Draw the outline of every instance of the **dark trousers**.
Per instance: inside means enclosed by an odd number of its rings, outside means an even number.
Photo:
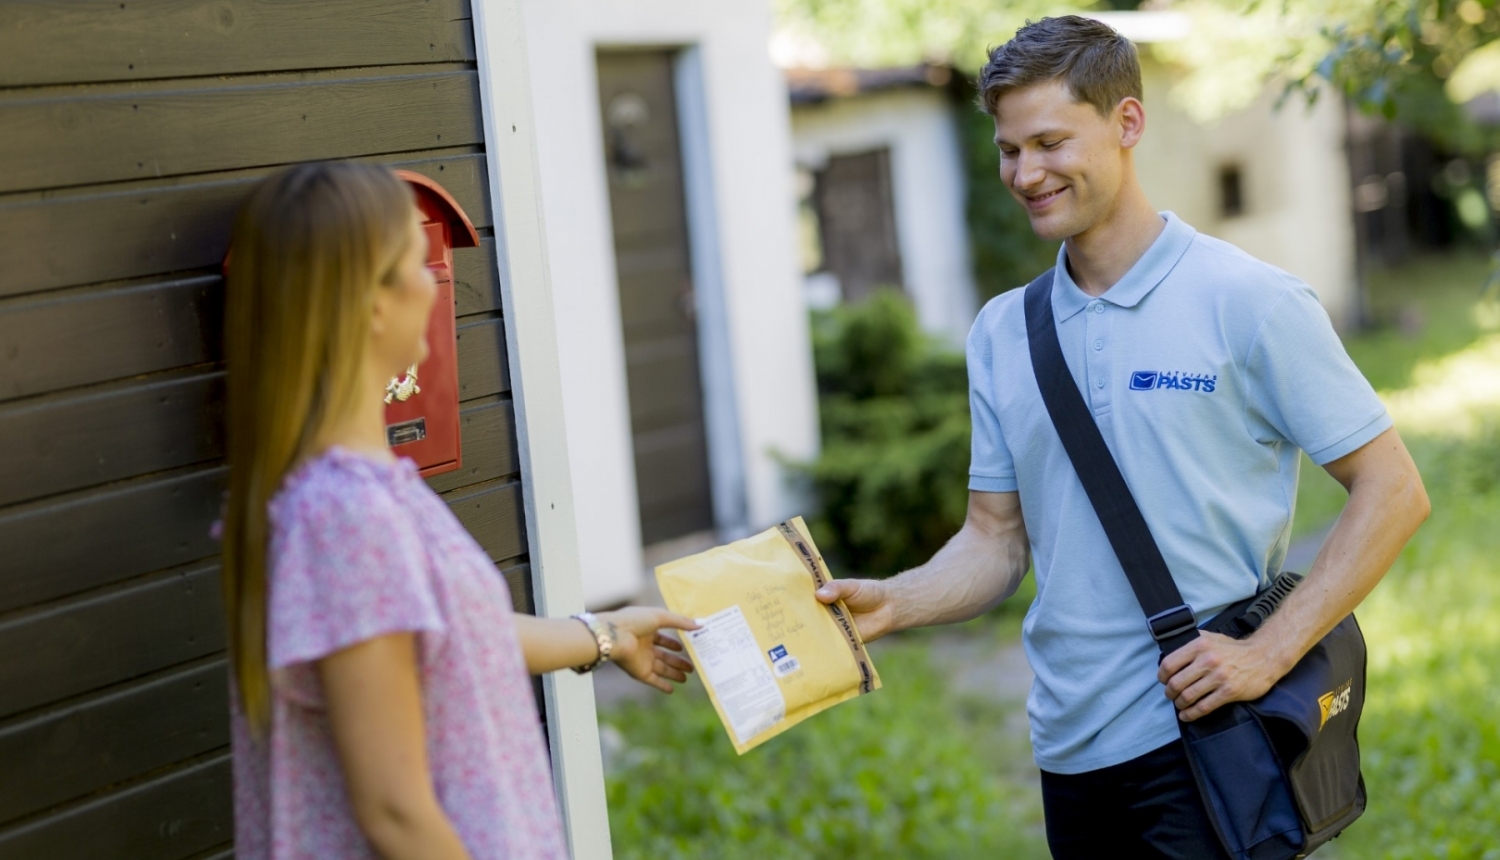
[[[1071,775],[1041,772],[1047,839],[1055,860],[1099,860],[1105,858],[1166,858],[1173,860],[1228,860],[1208,818],[1180,741],[1176,741],[1135,759],[1103,769]]]

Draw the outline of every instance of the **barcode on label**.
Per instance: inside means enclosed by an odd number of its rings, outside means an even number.
[[[778,677],[783,677],[800,669],[800,664],[796,658],[788,656],[778,661],[774,664],[774,668]]]

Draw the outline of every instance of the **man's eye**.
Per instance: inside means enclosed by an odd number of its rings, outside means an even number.
[[[1052,150],[1059,146],[1061,142],[1060,140],[1055,140],[1051,141],[1042,141],[1040,144],[1043,149]]]
[[[1010,150],[1002,149],[1000,152],[1001,160],[1012,159],[1016,156],[1017,152],[1016,150]]]

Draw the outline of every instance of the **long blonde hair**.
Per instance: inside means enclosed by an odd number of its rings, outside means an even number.
[[[328,162],[298,165],[259,183],[241,208],[234,230],[226,282],[225,351],[227,367],[227,449],[229,488],[222,535],[222,577],[231,663],[241,706],[255,735],[262,736],[269,725],[271,692],[267,660],[267,599],[268,504],[289,471],[306,456],[327,425],[350,413],[357,403],[375,290],[390,277],[407,240],[414,202],[410,191],[388,168],[368,164]]]

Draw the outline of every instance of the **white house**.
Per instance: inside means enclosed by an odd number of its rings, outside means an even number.
[[[509,587],[517,609],[557,618],[634,595],[643,582],[642,544],[691,538],[706,544],[802,511],[774,457],[812,458],[819,442],[805,307],[795,250],[786,83],[770,61],[768,0],[325,0],[315,3],[26,3],[0,3],[0,455],[0,782],[0,796],[0,857],[230,857],[235,830],[219,544],[209,536],[225,489],[223,263],[239,207],[265,176],[291,163],[354,158],[408,171],[446,210],[431,226],[444,286],[420,389],[389,429],[396,454],[420,454],[411,442],[446,443],[427,480]],[[606,860],[611,855],[593,677],[554,671],[541,680],[547,738],[572,858]]]
[[[1279,88],[1273,84],[1252,107],[1208,124],[1197,122],[1171,103],[1172,72],[1143,51],[1143,76],[1149,129],[1135,153],[1138,169],[1148,196],[1158,208],[1174,211],[1187,222],[1303,279],[1314,289],[1336,325],[1343,329],[1358,324],[1359,300],[1354,219],[1347,141],[1347,109],[1344,100],[1329,92],[1309,110],[1300,98],[1289,99],[1278,111],[1276,104]],[[1141,43],[1147,36],[1132,33],[1132,17],[1167,13],[1119,13],[1098,16]],[[1185,26],[1175,30],[1152,25],[1159,39],[1188,37]]]
[[[791,69],[793,152],[816,205],[804,206],[804,215],[824,221],[806,234],[822,238],[808,254],[806,289],[814,305],[859,295],[870,273],[848,269],[840,249],[849,185],[870,189],[857,204],[866,222],[892,221],[887,249],[875,238],[859,249],[859,259],[884,261],[885,281],[904,288],[925,328],[960,344],[974,313],[972,266],[966,244],[965,207],[966,184],[956,130],[959,112],[976,109],[956,98],[941,67],[870,70]],[[1323,98],[1311,110],[1295,99],[1277,111],[1273,87],[1252,107],[1213,123],[1198,123],[1170,101],[1171,71],[1153,58],[1147,44],[1189,36],[1187,18],[1171,13],[1120,12],[1097,15],[1140,44],[1149,131],[1135,152],[1138,170],[1149,197],[1158,208],[1173,211],[1201,231],[1224,239],[1304,279],[1316,290],[1337,326],[1351,326],[1357,319],[1357,282],[1344,105],[1339,98]],[[835,201],[817,187],[832,185]]]
[[[649,562],[745,534],[803,510],[776,458],[807,459],[817,454],[818,427],[805,304],[795,250],[786,83],[769,59],[770,11],[768,2],[714,4],[684,0],[523,0],[541,205],[556,313],[562,399],[586,600],[595,607],[626,600],[642,591]]]
[[[910,297],[925,328],[946,335],[954,344],[962,344],[977,310],[965,212],[966,181],[956,111],[966,109],[957,104],[949,86],[953,72],[942,65],[873,70],[787,70],[792,106],[793,149],[804,198],[803,217],[820,222],[804,236],[806,267],[815,270],[808,278],[809,299],[816,307],[861,296],[875,286],[899,286]]]

